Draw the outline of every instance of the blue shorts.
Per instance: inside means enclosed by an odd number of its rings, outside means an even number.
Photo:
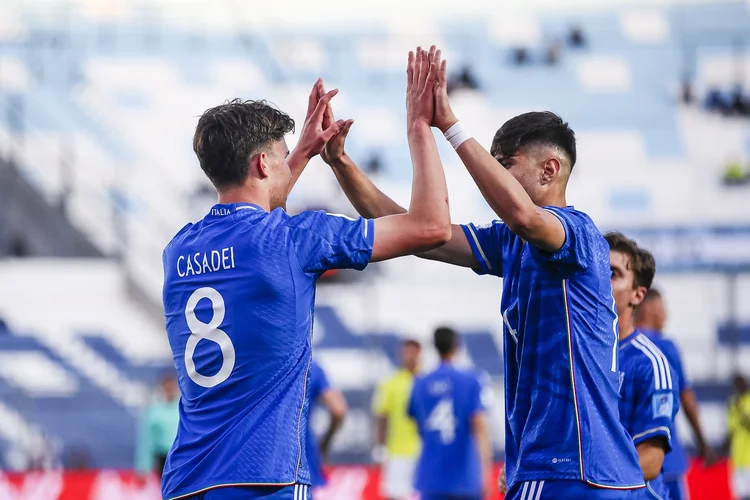
[[[310,489],[308,485],[297,484],[288,486],[252,487],[220,487],[189,497],[183,500],[311,500]]]
[[[595,487],[581,481],[569,480],[541,480],[539,481],[528,481],[515,483],[507,493],[505,500],[624,500],[653,500],[648,494],[645,488],[622,490]]]
[[[669,491],[669,496],[670,500],[689,500],[690,498],[689,491],[685,482],[684,476],[680,476],[668,481],[666,480],[662,481]]]

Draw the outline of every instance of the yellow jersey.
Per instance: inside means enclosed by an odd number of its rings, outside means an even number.
[[[750,467],[750,390],[741,395],[732,399],[729,406],[728,415],[728,428],[731,435],[730,454],[732,462],[734,467],[745,468]]]
[[[386,448],[390,456],[394,456],[416,458],[420,451],[421,443],[415,422],[407,414],[408,405],[415,376],[407,369],[402,369],[384,381],[377,387],[373,401],[372,410],[376,416],[383,416],[387,418]]]

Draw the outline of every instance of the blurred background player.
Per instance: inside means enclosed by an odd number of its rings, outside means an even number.
[[[663,298],[659,290],[655,288],[650,288],[643,301],[635,311],[635,327],[646,335],[653,343],[657,345],[667,358],[671,367],[675,370],[677,377],[674,381],[679,391],[680,407],[684,413],[693,431],[699,456],[703,457],[705,465],[709,466],[716,462],[717,457],[715,452],[706,440],[701,423],[698,401],[685,371],[680,352],[675,342],[663,334],[667,318],[667,312]],[[672,440],[672,450],[665,456],[663,477],[670,492],[670,497],[674,500],[688,499],[689,495],[685,478],[689,465],[688,457],[680,442],[679,437],[675,434]]]
[[[324,111],[335,90],[318,99],[319,80],[309,96],[307,117],[296,150],[290,155],[284,138],[295,126],[290,116],[262,101],[235,100],[206,111],[198,121],[193,144],[202,169],[217,189],[218,202],[203,220],[185,226],[166,247],[163,254],[164,275],[163,298],[167,332],[180,382],[180,421],[177,438],[167,458],[162,484],[164,498],[297,500],[309,498],[310,473],[305,448],[309,401],[306,385],[311,356],[312,324],[316,281],[326,269],[364,269],[368,263],[428,250],[446,242],[450,234],[450,218],[444,173],[430,125],[433,113],[437,54],[434,47],[429,52],[409,53],[407,72],[407,131],[414,167],[412,200],[408,214],[374,220],[356,219],[310,210],[291,217],[284,210],[291,188],[309,159],[344,125],[340,121],[322,129]]]
[[[495,133],[489,154],[459,123],[448,103],[446,65],[441,65],[433,123],[442,130],[499,220],[486,225],[452,225],[452,237],[443,247],[418,255],[503,278],[502,311],[504,334],[506,421],[506,475],[509,499],[630,498],[645,486],[634,446],[619,421],[616,317],[612,307],[608,245],[590,217],[567,204],[566,189],[577,157],[575,135],[566,122],[552,112],[528,112],[510,119]],[[340,137],[347,134],[347,126],[331,140],[336,146],[325,157],[347,196],[361,216],[370,217],[404,213],[404,209],[379,190],[344,152]]]
[[[154,473],[161,478],[168,453],[175,440],[179,422],[179,404],[180,392],[174,373],[163,374],[155,397],[144,409],[138,425],[138,439],[136,445],[136,471],[142,476]]]
[[[483,388],[477,374],[456,368],[452,365],[460,344],[457,333],[450,328],[440,327],[434,333],[434,344],[439,354],[440,364],[437,369],[426,375],[417,378],[410,398],[409,414],[417,423],[423,443],[415,474],[415,486],[422,500],[480,500],[489,493],[491,485],[492,446],[486,411],[482,401]]]
[[[620,233],[608,233],[605,237],[610,247],[611,277],[613,295],[618,316],[619,337],[620,415],[621,422],[632,438],[637,451],[649,494],[656,500],[665,500],[671,497],[661,475],[665,455],[671,448],[671,442],[674,435],[674,418],[678,410],[679,391],[675,383],[676,373],[669,365],[667,358],[645,335],[634,327],[633,316],[635,310],[643,300],[654,278],[656,267],[653,255]]]
[[[750,500],[750,386],[745,378],[737,373],[733,378],[733,393],[728,405],[728,439],[733,472],[733,483],[736,500]]]
[[[409,498],[413,492],[413,484],[416,461],[420,451],[420,439],[416,425],[407,413],[409,401],[415,376],[419,368],[421,346],[416,340],[406,339],[401,343],[400,350],[401,365],[398,371],[382,382],[377,388],[374,396],[372,409],[375,420],[375,446],[373,450],[373,460],[382,466],[381,495],[391,500],[403,500]]]
[[[311,484],[313,488],[313,499],[315,495],[315,488],[326,484],[323,468],[324,463],[331,445],[333,437],[340,428],[344,420],[347,410],[346,400],[340,391],[331,387],[325,372],[316,361],[312,361],[310,368],[310,416],[317,405],[323,406],[329,414],[329,421],[327,429],[318,442],[311,425],[312,419],[308,419],[307,453],[311,477]]]

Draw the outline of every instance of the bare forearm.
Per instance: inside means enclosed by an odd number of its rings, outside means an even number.
[[[372,181],[368,178],[348,155],[344,154],[341,158],[332,161],[331,167],[339,183],[347,197],[359,214],[366,218],[375,218],[404,213],[407,211],[377,188]]]
[[[681,404],[690,425],[693,430],[696,441],[700,449],[706,448],[707,443],[704,436],[700,419],[698,402],[694,392],[692,389],[685,389],[680,393]]]
[[[321,438],[320,444],[320,448],[323,454],[326,455],[331,443],[334,436],[338,431],[340,429],[343,422],[343,418],[336,416],[332,416],[327,430]]]
[[[492,466],[492,445],[489,427],[486,415],[482,413],[474,415],[472,424],[474,437],[476,440],[480,456],[480,462],[482,469],[482,477],[486,478]]]
[[[426,226],[439,226],[446,227],[450,222],[447,187],[442,165],[435,140],[429,125],[422,124],[409,125],[408,136],[409,146],[414,169],[411,200],[408,212]]]
[[[381,446],[385,445],[386,441],[387,427],[387,421],[386,417],[380,416],[376,417],[375,430],[375,443],[377,446]]]
[[[485,199],[493,210],[511,229],[523,225],[530,212],[534,211],[536,207],[529,196],[518,181],[473,138],[466,141],[458,147],[457,152]]]

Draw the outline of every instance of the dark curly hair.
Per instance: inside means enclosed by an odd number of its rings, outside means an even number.
[[[234,99],[204,112],[198,122],[193,141],[193,148],[206,175],[217,188],[242,184],[246,179],[249,167],[248,158],[272,142],[280,140],[287,134],[294,131],[295,121],[286,114],[264,100],[257,101]]]
[[[496,133],[493,139],[490,152],[497,159],[514,156],[521,148],[537,145],[549,145],[557,147],[566,154],[572,170],[577,158],[575,133],[561,117],[550,111],[530,112],[519,115],[507,121]]]

